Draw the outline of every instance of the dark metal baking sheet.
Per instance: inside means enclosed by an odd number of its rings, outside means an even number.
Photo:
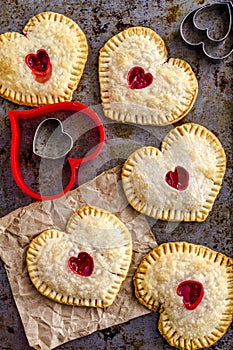
[[[232,118],[233,114],[232,95],[233,87],[232,74],[233,60],[232,56],[222,61],[211,62],[198,50],[186,46],[179,35],[179,25],[185,14],[195,8],[212,1],[195,0],[185,1],[178,0],[158,1],[145,0],[127,1],[117,0],[113,1],[83,0],[78,1],[62,0],[27,1],[23,0],[2,0],[0,4],[0,33],[11,31],[21,32],[24,26],[31,17],[43,11],[52,11],[61,13],[75,20],[86,34],[89,47],[89,57],[79,86],[73,95],[73,99],[99,110],[100,104],[98,77],[98,51],[110,37],[131,26],[147,26],[156,31],[165,41],[170,57],[182,58],[190,63],[197,76],[199,84],[199,94],[192,110],[179,124],[186,122],[194,122],[206,126],[221,140],[227,156],[227,169],[221,192],[215,202],[213,210],[204,223],[183,223],[175,224],[159,221],[148,220],[158,243],[180,240],[207,245],[211,248],[232,256],[233,239],[232,234],[232,164],[233,160],[232,143]],[[56,348],[60,350],[87,349],[104,350],[102,349],[153,350],[172,349],[157,331],[158,312],[147,315],[93,334],[87,337],[75,340]],[[80,170],[79,184],[109,168],[122,163],[128,152],[142,145],[150,144],[157,147],[168,129],[158,128],[156,132],[151,128],[120,124],[108,121],[103,118],[105,123],[107,143],[111,152],[106,159],[98,159]],[[13,180],[10,167],[10,152],[11,132],[7,113],[9,109],[18,109],[17,105],[0,98],[0,167],[1,177],[0,216],[4,216],[17,208],[32,203],[32,199],[22,193]],[[0,350],[30,350],[18,312],[13,299],[2,261],[0,261]],[[233,350],[233,327],[231,326],[223,338],[209,349],[215,350]]]

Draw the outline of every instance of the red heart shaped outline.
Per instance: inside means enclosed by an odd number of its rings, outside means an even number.
[[[74,182],[76,174],[76,170],[78,169],[81,162],[86,162],[90,160],[96,156],[102,148],[104,141],[105,136],[104,131],[104,127],[96,113],[90,108],[78,102],[61,102],[40,107],[30,110],[19,111],[17,110],[10,110],[8,114],[11,124],[12,131],[11,154],[11,161],[12,173],[16,183],[26,194],[36,199],[41,200],[52,200],[58,198],[62,196],[70,190]],[[90,153],[87,157],[74,159],[75,158],[67,158],[71,169],[71,176],[68,184],[65,189],[61,192],[53,195],[45,195],[45,196],[35,192],[29,188],[22,177],[20,170],[19,157],[20,134],[19,119],[26,119],[35,118],[42,115],[59,110],[68,110],[81,111],[94,121],[98,129],[99,133],[99,141],[97,146],[92,153]]]
[[[181,282],[178,286],[176,292],[178,296],[183,297],[183,303],[186,309],[190,310],[194,310],[200,303],[204,295],[204,289],[203,285],[199,282],[194,280],[188,280]]]
[[[71,271],[81,276],[87,277],[91,276],[94,270],[94,260],[92,256],[86,252],[80,252],[77,257],[71,256],[68,261],[68,265]]]
[[[132,89],[140,89],[148,87],[153,81],[153,77],[151,73],[145,73],[144,69],[142,67],[138,66],[133,66],[129,71],[127,77],[128,86]]]

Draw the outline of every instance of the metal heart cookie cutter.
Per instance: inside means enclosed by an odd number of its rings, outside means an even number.
[[[12,131],[11,152],[11,166],[13,176],[18,186],[28,195],[38,200],[52,200],[60,197],[69,191],[74,183],[77,171],[81,163],[89,161],[99,153],[103,145],[105,136],[103,124],[95,112],[90,108],[78,102],[61,102],[40,107],[30,110],[19,111],[17,110],[10,110],[8,113],[11,124]],[[74,145],[74,137],[63,130],[63,125],[66,121],[66,119],[63,123],[57,118],[49,118],[45,116],[51,113],[62,113],[65,112],[74,112],[72,119],[73,124],[84,123],[80,116],[81,112],[85,120],[89,119],[98,132],[98,139],[97,144],[85,157],[73,158],[67,158],[70,169],[70,178],[66,187],[58,193],[51,195],[41,195],[30,188],[25,182],[21,174],[19,156],[19,151],[21,135],[19,123],[21,120],[23,121],[40,117],[46,118],[38,125],[34,134],[33,143],[33,152],[37,157],[44,158],[51,160],[61,159],[63,161]],[[75,136],[75,129],[72,131]],[[82,128],[79,124],[78,127]]]
[[[54,118],[50,118],[42,121],[38,126],[35,133],[33,141],[33,152],[37,155],[42,158],[51,159],[56,159],[65,157],[73,147],[73,140],[71,136],[63,131],[63,127],[62,122],[58,119]]]
[[[185,16],[180,25],[180,33],[183,40],[189,45],[194,47],[197,46],[201,46],[204,53],[209,59],[216,60],[224,59],[231,55],[233,51],[233,30],[232,26],[233,6],[232,2],[228,1],[216,1],[202,6],[190,12]]]

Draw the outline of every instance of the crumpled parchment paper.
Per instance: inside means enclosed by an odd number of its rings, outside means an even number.
[[[149,313],[147,309],[139,303],[134,295],[132,277],[143,256],[157,245],[154,237],[144,216],[136,212],[127,202],[121,184],[120,174],[121,168],[117,167],[107,171],[57,200],[37,202],[17,210],[0,219],[0,254],[5,266],[15,301],[21,317],[29,344],[36,349],[46,350],[51,349],[68,341],[91,334],[92,332],[125,322],[136,317]],[[133,254],[131,266],[128,275],[121,288],[113,304],[106,309],[83,307],[76,307],[59,304],[50,300],[39,293],[32,284],[27,273],[26,258],[26,251],[31,240],[44,230],[54,228],[64,231],[68,219],[76,209],[85,205],[92,205],[100,207],[111,212],[120,218],[127,226],[132,235],[133,243]]]

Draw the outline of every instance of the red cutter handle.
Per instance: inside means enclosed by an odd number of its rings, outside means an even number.
[[[60,197],[66,193],[70,190],[74,182],[76,175],[76,171],[81,163],[88,161],[95,157],[98,154],[102,147],[104,142],[104,128],[99,118],[93,110],[86,106],[78,102],[63,102],[44,106],[32,110],[20,111],[10,110],[8,113],[11,124],[12,131],[11,152],[11,161],[12,173],[15,180],[18,186],[28,195],[38,200],[52,200]],[[71,158],[67,158],[71,169],[71,176],[68,184],[65,189],[61,192],[53,195],[42,195],[36,192],[29,188],[22,177],[20,169],[19,158],[20,133],[20,129],[18,121],[20,119],[31,119],[50,112],[58,111],[61,110],[68,110],[81,111],[94,121],[98,128],[99,134],[99,142],[93,153],[92,153],[86,157],[77,159]]]

